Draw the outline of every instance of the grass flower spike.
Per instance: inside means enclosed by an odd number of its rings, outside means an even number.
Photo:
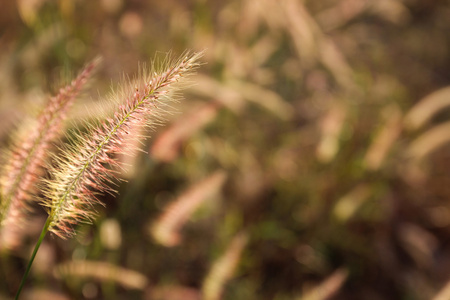
[[[42,205],[48,209],[48,217],[31,257],[16,296],[18,298],[22,289],[40,245],[48,231],[52,232],[62,238],[71,237],[75,232],[75,225],[80,222],[90,222],[95,216],[94,205],[100,202],[97,196],[103,192],[115,193],[111,185],[115,181],[120,163],[115,158],[116,154],[126,153],[130,146],[124,142],[129,135],[138,140],[143,137],[135,134],[136,129],[144,127],[151,127],[162,121],[162,115],[177,88],[181,78],[190,74],[199,66],[198,59],[202,53],[192,54],[188,53],[178,60],[174,61],[167,59],[163,64],[168,67],[160,73],[153,71],[159,66],[154,63],[151,72],[143,70],[136,80],[125,82],[115,99],[119,104],[113,116],[95,126],[89,127],[87,133],[76,133],[71,144],[62,149],[63,154],[55,158],[54,164],[48,169],[52,177],[44,182],[42,190],[44,195]],[[134,145],[137,143],[128,143]]]
[[[38,118],[36,123],[30,124],[26,123],[24,128],[17,134],[14,140],[15,145],[11,149],[6,155],[9,159],[3,168],[2,176],[0,181],[1,185],[1,203],[0,207],[1,233],[1,247],[5,249],[14,249],[19,245],[20,239],[19,237],[21,228],[25,223],[30,204],[35,199],[33,196],[34,189],[40,175],[40,171],[45,163],[48,156],[48,150],[54,140],[61,135],[63,122],[66,117],[66,113],[85,84],[93,72],[98,61],[96,60],[87,65],[79,75],[70,84],[65,87],[60,89],[58,94],[50,99],[47,105]]]
[[[114,192],[110,185],[114,179],[118,162],[114,158],[114,154],[126,152],[126,146],[123,142],[125,137],[134,134],[133,130],[140,126],[150,127],[161,121],[161,114],[166,106],[169,99],[168,95],[177,88],[174,84],[178,82],[182,76],[189,75],[198,65],[197,60],[199,54],[185,56],[181,59],[169,64],[170,66],[163,72],[159,74],[154,72],[151,74],[144,72],[135,82],[126,84],[120,93],[118,101],[123,99],[113,117],[106,120],[96,128],[92,128],[85,134],[78,134],[75,143],[66,149],[64,155],[50,171],[54,177],[46,183],[45,194],[46,198],[44,204],[49,209],[48,230],[63,238],[70,236],[74,233],[73,226],[79,222],[88,222],[94,217],[95,213],[93,206],[98,200],[95,195],[100,192]]]

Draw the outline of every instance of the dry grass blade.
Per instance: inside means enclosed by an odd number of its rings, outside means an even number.
[[[214,194],[221,189],[226,179],[226,174],[222,171],[218,171],[202,181],[196,184],[168,206],[166,210],[159,219],[153,226],[151,232],[154,238],[161,244],[169,247],[174,246],[180,243],[180,230],[195,210]]]
[[[242,253],[248,242],[248,235],[243,232],[234,237],[222,256],[215,261],[210,271],[206,277],[203,284],[203,300],[216,300],[220,299],[227,281],[231,279],[240,260]]]
[[[167,162],[173,161],[178,155],[180,145],[215,118],[219,110],[219,105],[216,103],[210,103],[192,111],[191,113],[181,118],[174,124],[159,136],[151,148],[151,156],[162,161]]]
[[[348,276],[348,271],[344,269],[340,269],[336,271],[320,284],[307,293],[303,296],[298,299],[301,300],[323,300],[330,299],[342,286],[345,282]]]
[[[395,105],[393,105],[386,108],[384,112],[385,117],[384,123],[379,131],[375,137],[366,154],[364,158],[364,162],[367,168],[371,170],[376,170],[380,168],[385,160],[390,150],[394,145],[400,134],[402,130],[402,114],[399,107]]]
[[[448,281],[443,287],[432,299],[433,300],[445,300],[450,299],[450,281]]]
[[[414,130],[420,128],[436,114],[450,105],[450,87],[446,87],[438,90],[432,93],[421,100],[409,110],[408,114],[405,117],[405,124],[409,129]]]
[[[297,49],[300,58],[308,64],[317,59],[327,68],[341,86],[345,89],[353,90],[356,88],[353,82],[353,71],[340,51],[333,41],[325,36],[316,22],[302,3],[294,0],[284,0],[279,2],[286,17],[285,27],[287,32],[289,32]]]
[[[165,286],[161,286],[153,287],[149,289],[148,296],[144,299],[153,300],[202,300],[199,290],[195,289],[195,288],[176,285],[167,285]]]
[[[367,2],[363,0],[343,0],[341,1],[337,1],[335,5],[320,12],[316,17],[317,20],[325,31],[329,31],[334,30],[346,24],[354,19],[363,13],[367,8]]]
[[[245,81],[235,81],[230,83],[230,87],[237,91],[247,100],[263,107],[278,117],[283,120],[288,120],[292,119],[293,115],[293,107],[280,96],[277,93]]]
[[[406,152],[407,156],[418,160],[422,159],[437,149],[450,141],[450,121],[447,121],[430,129],[422,134],[413,141],[409,146]]]
[[[338,200],[333,210],[333,214],[338,220],[342,222],[346,222],[353,217],[356,213],[371,195],[371,190],[369,185],[365,184],[360,184],[355,187],[349,192]]]
[[[147,286],[148,282],[146,277],[138,272],[129,269],[121,268],[111,264],[103,262],[83,261],[73,261],[71,262],[67,262],[60,265],[56,268],[54,273],[57,277],[68,278],[72,277],[91,278],[102,281],[113,281],[128,289],[137,289],[142,290]]]
[[[338,152],[340,147],[339,143],[342,132],[343,126],[348,113],[347,108],[340,104],[337,104],[330,108],[327,114],[323,116],[320,126],[321,132],[321,139],[319,144],[316,150],[316,155],[318,159],[322,162],[329,162],[333,160]]]
[[[413,224],[405,222],[399,226],[397,234],[399,238],[400,244],[414,261],[420,266],[426,268],[435,263],[434,259],[434,255],[439,246],[437,238],[431,233],[425,229]]]

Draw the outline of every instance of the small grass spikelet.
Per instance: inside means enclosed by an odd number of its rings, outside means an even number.
[[[66,147],[62,158],[58,158],[55,163],[50,169],[51,179],[45,182],[43,205],[47,207],[49,215],[47,222],[48,230],[63,238],[68,237],[74,234],[74,225],[80,222],[90,222],[96,214],[94,208],[95,204],[99,203],[98,195],[104,193],[115,193],[112,186],[117,176],[117,168],[121,166],[114,156],[121,153],[126,153],[129,146],[124,143],[125,137],[132,136],[137,139],[141,139],[141,136],[134,136],[136,127],[151,127],[161,122],[164,113],[169,101],[173,98],[172,92],[179,88],[178,82],[183,77],[188,75],[199,66],[197,60],[201,54],[187,54],[177,61],[166,60],[165,63],[168,67],[162,72],[141,72],[137,79],[126,83],[115,97],[120,103],[114,115],[101,122],[96,126],[91,126],[87,133],[78,133],[71,145]],[[153,63],[153,69],[158,68],[157,64]]]

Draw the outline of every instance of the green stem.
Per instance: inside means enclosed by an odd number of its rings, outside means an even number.
[[[38,241],[37,242],[28,264],[24,275],[21,282],[18,290],[15,297],[15,300],[18,300],[19,296],[28,276],[29,273],[34,260],[38,250],[45,236],[48,231],[49,227],[51,221],[49,216],[43,228]]]

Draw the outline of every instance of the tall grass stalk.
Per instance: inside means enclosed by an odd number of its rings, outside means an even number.
[[[90,126],[87,133],[76,133],[71,142],[62,150],[63,154],[55,159],[55,164],[48,169],[52,177],[44,182],[42,205],[46,207],[48,212],[48,217],[32,255],[16,296],[18,298],[40,245],[46,234],[50,231],[62,238],[66,238],[75,234],[74,226],[80,222],[91,222],[96,214],[94,206],[101,203],[97,197],[103,193],[116,193],[111,186],[116,180],[120,164],[113,156],[127,152],[127,147],[124,143],[125,138],[131,136],[137,140],[144,137],[135,135],[136,128],[142,127],[152,127],[162,121],[163,114],[167,108],[169,101],[173,99],[173,93],[180,86],[176,84],[182,78],[192,73],[199,65],[197,61],[202,53],[192,54],[188,53],[177,60],[173,61],[166,59],[163,64],[165,68],[161,72],[154,71],[158,67],[154,62],[150,71],[143,69],[135,80],[127,80],[113,98],[120,103],[116,111],[112,117],[100,122],[98,126]]]

